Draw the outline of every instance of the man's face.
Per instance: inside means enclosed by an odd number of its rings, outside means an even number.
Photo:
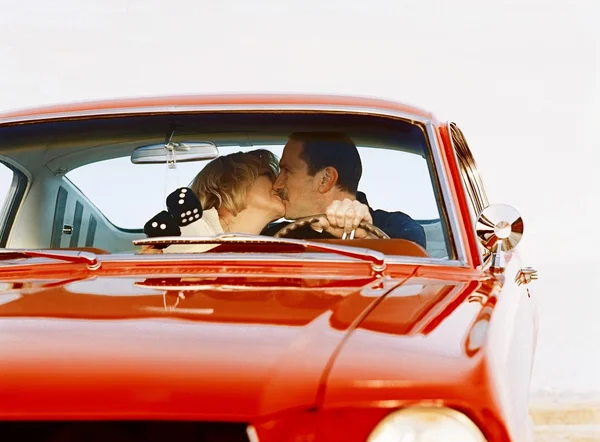
[[[308,173],[308,167],[305,161],[300,157],[303,147],[300,141],[291,140],[285,145],[280,163],[280,172],[272,188],[278,192],[284,203],[286,211],[285,216],[288,219],[295,219],[306,216],[314,215],[319,213],[319,203],[322,197],[318,191],[319,185],[319,173],[312,177]]]

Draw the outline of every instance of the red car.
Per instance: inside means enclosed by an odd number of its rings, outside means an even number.
[[[515,247],[523,234],[522,218],[508,205],[490,204],[464,135],[454,123],[439,122],[429,111],[383,100],[327,96],[235,95],[138,99],[66,105],[0,114],[0,192],[4,192],[0,237],[0,428],[2,440],[70,441],[327,442],[533,441],[528,411],[529,386],[537,338],[535,297],[529,286],[537,271],[524,265]],[[424,234],[426,242],[391,234],[374,221],[361,223],[369,237],[314,238],[292,237],[307,220],[295,219],[275,235],[227,233],[206,236],[150,235],[144,226],[165,206],[165,196],[188,185],[210,160],[232,152],[265,149],[280,157],[292,132],[344,132],[356,144],[363,165],[359,188],[373,210],[405,214]],[[199,246],[198,252],[166,253],[166,247],[184,245]],[[310,223],[326,215],[315,213]]]

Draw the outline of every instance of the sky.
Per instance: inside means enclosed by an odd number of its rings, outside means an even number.
[[[520,211],[526,227],[521,247],[526,263],[540,270],[540,279],[532,287],[540,308],[540,340],[532,384],[533,392],[600,392],[600,347],[595,338],[600,332],[598,319],[600,283],[592,277],[596,269],[599,240],[592,227],[599,214],[596,202],[600,178],[596,166],[599,144],[596,132],[600,118],[600,27],[595,22],[600,15],[600,3],[594,0],[566,2],[530,1],[483,2],[472,0],[443,1],[353,0],[156,1],[92,0],[14,1],[0,0],[0,110],[61,102],[154,95],[236,92],[293,92],[345,94],[384,98],[416,105],[432,111],[441,119],[455,121],[463,130],[478,163],[492,202],[509,203]]]

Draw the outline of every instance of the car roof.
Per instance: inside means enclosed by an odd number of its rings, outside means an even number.
[[[161,110],[176,111],[180,110],[184,111],[194,107],[211,106],[286,106],[317,107],[332,106],[350,109],[374,108],[407,114],[421,119],[434,120],[433,114],[423,109],[408,104],[375,98],[352,96],[330,95],[286,94],[222,94],[218,95],[183,95],[142,97],[68,103],[0,112],[0,124],[61,118],[130,113],[135,114]]]

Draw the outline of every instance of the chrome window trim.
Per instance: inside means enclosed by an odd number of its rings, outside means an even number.
[[[129,264],[136,263],[141,265],[136,271],[142,273],[151,270],[145,264],[155,265],[159,264],[168,265],[176,265],[182,261],[201,264],[209,262],[225,265],[229,264],[234,266],[255,263],[262,265],[269,263],[277,263],[284,260],[286,266],[290,264],[300,266],[311,264],[332,264],[337,265],[360,264],[370,265],[370,263],[359,259],[335,255],[329,256],[324,253],[300,253],[295,256],[288,254],[277,254],[249,253],[237,254],[233,253],[213,254],[206,253],[190,254],[135,254],[131,253],[96,255],[100,264],[99,269],[103,269],[103,264]],[[464,264],[456,260],[443,260],[436,258],[428,258],[386,255],[386,269],[383,273],[384,275],[389,271],[390,265],[430,266],[439,266],[449,268],[467,268]],[[33,268],[31,267],[42,268],[47,265],[55,265],[56,261],[50,258],[31,258],[25,261],[13,263],[5,261],[2,266],[9,266],[12,271],[24,267]],[[197,270],[192,269],[183,271],[180,267],[173,270],[173,274],[194,273],[220,274],[224,272],[222,268],[207,273],[201,265]],[[259,271],[261,276],[269,276],[270,272]],[[131,274],[132,270],[128,269],[126,274]],[[280,277],[279,273],[273,275]],[[115,269],[107,271],[111,273]]]
[[[171,113],[202,112],[234,111],[275,112],[279,111],[334,112],[360,114],[401,119],[406,120],[412,124],[419,123],[425,126],[427,140],[430,144],[432,157],[436,168],[437,176],[442,191],[443,203],[450,226],[452,240],[457,256],[457,260],[447,260],[436,258],[427,258],[437,264],[467,266],[465,245],[458,226],[458,219],[456,209],[452,203],[448,189],[449,181],[441,161],[438,141],[430,117],[391,109],[365,106],[311,104],[245,104],[241,105],[229,104],[200,104],[198,105],[167,105],[89,110],[70,112],[61,112],[0,119],[0,127],[16,123],[35,123],[49,120],[92,117],[97,116],[117,116],[129,114],[140,116],[150,113],[158,114]],[[404,260],[386,254],[389,263],[399,262],[404,264]]]
[[[27,192],[31,184],[31,179],[29,174],[25,172],[15,163],[10,159],[2,156],[0,159],[0,164],[12,171],[13,175],[11,183],[5,199],[0,210],[0,248],[5,248],[9,242],[13,227]]]
[[[234,263],[239,262],[247,263],[252,262],[267,262],[280,261],[284,257],[286,263],[300,264],[313,263],[353,264],[364,262],[367,266],[371,263],[356,258],[344,257],[337,255],[329,256],[325,253],[312,253],[308,252],[295,254],[283,253],[268,254],[247,252],[243,253],[222,253],[216,254],[207,252],[195,254],[172,253],[154,254],[134,254],[130,253],[122,254],[98,255],[98,259],[104,262],[129,262],[133,261],[159,263],[163,262],[178,262],[182,260],[191,261],[225,261]],[[404,256],[386,255],[386,264],[415,265],[429,265],[455,267],[464,267],[463,263],[456,260],[445,260],[437,258],[428,258]]]
[[[7,229],[10,229],[9,222],[10,214],[15,210],[11,210],[17,197],[18,193],[21,188],[19,178],[14,170],[2,162],[0,162],[1,165],[7,167],[13,174],[11,182],[5,199],[0,210],[0,247],[5,247],[8,242],[8,234]]]
[[[449,190],[449,180],[440,158],[440,146],[432,123],[428,122],[426,125],[428,139],[431,144],[432,155],[442,193],[443,203],[450,226],[452,237],[451,241],[453,241],[458,260],[462,263],[466,265],[466,251],[464,242],[460,232],[458,219],[456,209],[451,203],[452,199]]]
[[[471,199],[467,190],[465,186],[464,180],[462,179],[461,164],[462,164],[458,157],[456,150],[455,144],[450,128],[450,124],[455,124],[458,129],[461,130],[456,123],[450,121],[447,124],[448,135],[450,140],[453,156],[455,161],[459,168],[459,173],[461,174],[460,185],[467,202],[471,205],[472,201],[469,203]],[[479,243],[477,240],[477,255],[479,259],[480,265],[481,265],[485,262],[485,258],[479,245]],[[475,238],[477,238],[477,230],[476,226],[477,220],[477,214],[474,219],[472,217],[472,232]],[[469,165],[465,163],[464,167],[469,167]],[[465,179],[469,179],[468,175]]]

